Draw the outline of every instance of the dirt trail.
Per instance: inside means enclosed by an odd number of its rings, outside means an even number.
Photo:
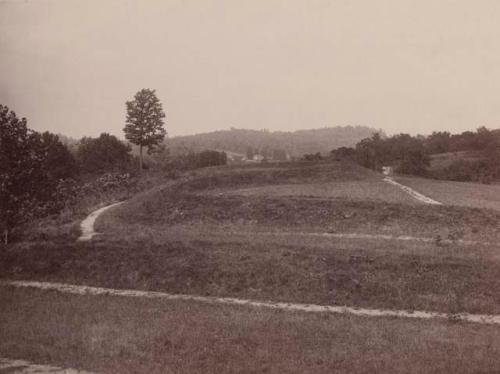
[[[398,187],[409,194],[411,196],[417,200],[427,204],[440,205],[442,205],[442,203],[432,199],[418,192],[407,186],[401,184],[395,181],[393,178],[389,177],[385,177],[383,180],[386,182]]]
[[[231,233],[246,235],[250,234],[254,235],[273,236],[305,236],[330,238],[347,239],[359,239],[382,240],[414,241],[428,243],[438,243],[444,245],[455,244],[459,244],[467,246],[483,245],[486,246],[499,246],[499,243],[479,241],[456,239],[457,240],[434,237],[436,238],[424,237],[406,236],[401,236],[385,234],[373,234],[351,233],[338,233],[304,232],[288,232],[284,231],[268,232],[257,232],[235,231]]]
[[[95,232],[94,226],[95,222],[100,215],[105,211],[111,208],[119,205],[124,202],[119,202],[104,207],[97,210],[88,215],[81,223],[80,227],[82,232],[80,238],[79,236],[78,241],[88,241],[92,239],[92,237],[99,233]]]
[[[21,374],[35,373],[44,374],[92,374],[94,373],[73,369],[63,369],[63,368],[46,365],[42,365],[36,364],[23,360],[17,360],[4,358],[0,358],[0,373]]]
[[[25,281],[2,281],[0,285],[22,288],[32,288],[56,291],[64,293],[79,295],[107,295],[125,297],[138,297],[154,299],[175,300],[193,301],[212,304],[216,304],[235,305],[292,311],[323,313],[348,314],[366,317],[391,317],[421,319],[437,319],[455,321],[461,321],[473,323],[500,325],[500,315],[489,315],[462,313],[456,314],[451,314],[435,312],[379,309],[371,309],[342,306],[305,304],[251,300],[243,299],[220,297],[201,296],[181,294],[172,294],[161,292],[133,290],[123,290],[47,282]]]

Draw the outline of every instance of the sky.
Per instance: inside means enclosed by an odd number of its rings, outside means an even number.
[[[142,88],[155,89],[166,113],[166,128],[170,137],[237,127],[287,131],[343,125],[365,125],[393,133],[427,134],[437,130],[460,132],[481,127],[500,128],[500,1],[492,0],[137,0],[32,0],[18,1],[0,0],[0,104],[6,105],[28,120],[29,128],[77,137],[94,136],[106,132],[122,137],[125,118],[125,102]]]

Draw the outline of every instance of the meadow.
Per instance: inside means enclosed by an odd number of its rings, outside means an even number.
[[[1,289],[0,329],[9,337],[0,344],[0,352],[8,356],[107,373],[160,372],[184,373],[209,372],[262,372],[285,373],[322,372],[359,373],[494,372],[500,370],[499,351],[500,328],[454,321],[453,316],[460,313],[500,314],[500,259],[498,242],[500,213],[494,209],[449,204],[434,206],[422,204],[397,188],[382,181],[383,176],[346,161],[329,161],[233,166],[199,169],[138,194],[123,204],[104,213],[97,221],[98,236],[89,242],[77,242],[76,222],[68,222],[68,229],[30,236],[0,252],[1,279],[37,280],[125,289],[134,289],[207,296],[232,297],[255,300],[402,310],[421,310],[449,313],[450,321],[423,321],[394,318],[370,318],[269,310],[181,301],[126,300],[110,296],[70,296],[47,291]],[[431,191],[419,191],[432,197]]]

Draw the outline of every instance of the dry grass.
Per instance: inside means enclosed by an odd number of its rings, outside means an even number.
[[[294,197],[269,197],[261,196],[215,195],[187,194],[171,189],[165,189],[156,193],[139,197],[105,214],[98,222],[98,229],[103,232],[125,231],[124,225],[141,223],[145,226],[160,225],[167,227],[177,224],[187,224],[195,226],[236,224],[265,229],[307,232],[349,232],[436,237],[453,237],[459,239],[496,242],[500,237],[500,213],[495,211],[446,206],[409,205],[375,201]]]
[[[229,192],[229,194],[248,196],[254,196],[269,197],[282,196],[286,197],[291,196],[311,197],[336,198],[351,200],[370,200],[382,202],[399,203],[405,203],[411,205],[421,204],[406,193],[386,183],[381,179],[375,179],[352,181],[346,181],[319,183],[273,185],[239,189]],[[212,193],[224,193],[227,191],[221,190],[216,190]]]
[[[450,166],[453,162],[461,160],[471,161],[475,161],[481,158],[481,154],[475,151],[460,151],[456,152],[450,152],[438,154],[431,155],[431,160],[430,171],[438,171]]]
[[[200,295],[227,296],[260,300],[342,305],[376,308],[441,311],[445,312],[500,313],[500,299],[495,290],[500,288],[500,261],[493,257],[492,249],[483,249],[489,256],[483,256],[472,249],[455,245],[445,248],[439,247],[432,243],[422,244],[423,249],[406,242],[358,240],[319,241],[287,237],[258,239],[253,233],[234,235],[229,231],[200,237],[193,232],[163,230],[162,226],[146,228],[142,225],[128,226],[119,236],[116,231],[91,243],[38,243],[10,248],[0,254],[0,274],[7,279],[32,279],[119,288],[153,290]]]
[[[482,208],[500,210],[500,185],[496,184],[488,185],[478,183],[464,182],[444,181],[411,177],[397,177],[396,180],[414,189],[423,194],[443,203],[443,204],[461,206],[476,208]]]
[[[214,168],[196,171],[166,185],[157,187],[104,214],[98,221],[98,230],[105,233],[89,243],[74,243],[74,225],[44,237],[32,238],[0,250],[0,277],[64,282],[116,288],[154,290],[179,293],[320,304],[348,305],[358,307],[500,314],[500,258],[497,248],[433,242],[428,243],[358,239],[332,239],[307,236],[307,232],[350,232],[433,237],[498,242],[500,213],[493,210],[443,206],[426,206],[407,201],[400,190],[380,182],[380,176],[346,163],[293,163]],[[318,315],[205,305],[189,302],[167,302],[147,300],[126,300],[110,297],[80,297],[29,290],[0,289],[0,353],[7,356],[107,373],[308,373],[459,373],[498,372],[500,368],[500,329],[442,322],[425,322]],[[421,192],[443,202],[440,198],[409,184]],[[276,235],[259,235],[267,231]],[[450,195],[461,193],[459,188]]]
[[[500,288],[500,262],[493,248],[464,247],[456,243],[443,246],[437,237],[457,239],[498,242],[500,213],[494,211],[454,207],[395,204],[386,202],[320,198],[205,195],[199,194],[197,180],[213,179],[217,186],[247,174],[250,184],[263,181],[256,173],[280,173],[288,178],[309,178],[327,168],[334,173],[341,172],[346,165],[322,163],[296,166],[292,164],[280,171],[268,165],[261,168],[220,168],[199,171],[191,176],[140,195],[123,205],[105,213],[98,221],[98,230],[107,233],[90,243],[51,240],[20,243],[0,253],[0,269],[2,276],[10,278],[47,280],[121,288],[133,288],[181,293],[325,304],[402,309],[434,310],[447,312],[500,313],[500,299],[493,290]],[[435,237],[435,243],[414,243],[397,241],[347,240],[323,241],[300,234],[309,232],[348,232]],[[263,232],[292,232],[289,236],[263,237],[254,233]],[[187,188],[190,182],[197,187]],[[239,185],[233,181],[230,186]]]
[[[287,184],[322,183],[342,180],[347,181],[357,181],[371,179],[376,180],[380,178],[378,174],[349,161],[324,161],[318,162],[273,163],[244,166],[221,167],[209,168],[193,171],[188,179],[180,181],[177,186],[177,191],[204,192],[218,189],[231,190],[245,187]]]
[[[412,321],[401,319],[370,319],[348,316],[318,315],[182,302],[67,295],[29,290],[16,290],[1,288],[0,293],[0,330],[2,334],[0,349],[2,355],[66,367],[74,367],[104,373],[192,373],[385,373],[497,373],[500,369],[500,329],[483,326],[437,321]]]

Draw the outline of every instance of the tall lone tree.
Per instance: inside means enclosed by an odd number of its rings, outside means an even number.
[[[163,111],[161,103],[155,94],[155,90],[147,89],[143,89],[135,94],[134,100],[126,102],[127,115],[124,130],[126,139],[132,143],[139,146],[140,152],[140,162],[139,167],[142,172],[143,166],[143,147],[147,147],[149,152],[163,140],[167,131],[163,128],[165,115]]]

